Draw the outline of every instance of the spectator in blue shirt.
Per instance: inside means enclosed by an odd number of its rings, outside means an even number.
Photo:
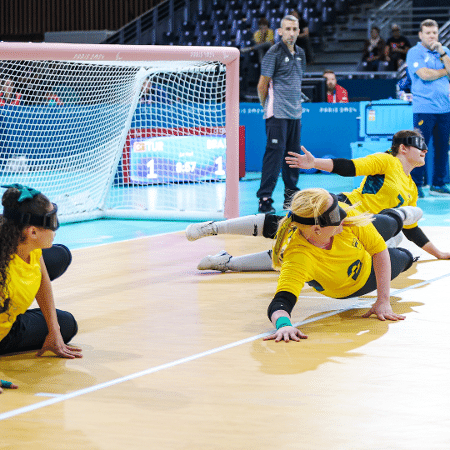
[[[446,184],[449,180],[449,169],[448,158],[450,131],[450,102],[449,93],[450,53],[449,49],[441,44],[438,39],[438,25],[436,21],[428,19],[421,23],[419,34],[420,41],[408,51],[406,61],[412,84],[411,86],[414,128],[419,129],[424,137],[427,145],[433,135],[434,150],[433,173],[432,180],[427,180],[430,184],[430,195],[441,196],[450,196],[450,189]],[[425,173],[425,166],[412,170],[411,175],[418,188],[419,197],[424,197],[423,189]],[[431,162],[426,159],[426,165]]]

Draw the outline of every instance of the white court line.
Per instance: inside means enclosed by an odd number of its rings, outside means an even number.
[[[208,356],[260,339],[273,334],[273,330],[238,341],[187,357],[138,372],[122,377],[79,390],[30,405],[0,414],[0,421],[4,420],[64,401],[73,398],[97,391],[108,387],[116,385],[157,372],[167,369]],[[319,316],[292,324],[296,327],[320,320],[352,309],[360,308],[364,308],[373,302],[373,299],[355,298],[355,302],[345,308],[325,313]],[[439,277],[400,289],[393,292],[389,295],[395,295],[408,290],[443,279],[450,276],[450,272]]]

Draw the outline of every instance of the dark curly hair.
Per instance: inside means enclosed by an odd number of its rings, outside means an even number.
[[[23,242],[25,238],[23,231],[28,225],[15,223],[14,221],[0,216],[0,313],[5,312],[8,308],[10,301],[8,290],[8,268],[11,261],[18,248],[19,243]],[[8,188],[3,195],[2,200],[3,207],[16,210],[20,212],[29,213],[40,215],[47,213],[48,209],[51,204],[49,199],[41,193],[38,194],[31,199],[27,199],[19,203],[18,200],[21,194],[19,190],[15,188]]]

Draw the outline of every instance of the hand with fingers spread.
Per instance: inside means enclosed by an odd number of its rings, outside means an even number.
[[[300,147],[304,155],[294,152],[288,152],[289,156],[285,158],[287,164],[292,168],[310,169],[315,168],[315,159],[313,155],[303,146]]]
[[[56,333],[55,335],[49,333],[46,338],[44,343],[42,347],[36,354],[36,356],[42,356],[47,351],[52,352],[59,357],[71,359],[78,358],[82,358],[82,351],[80,348],[66,345],[63,340],[62,336],[59,333],[59,337]]]
[[[286,326],[279,329],[274,333],[264,338],[264,340],[273,340],[276,342],[283,340],[288,343],[291,340],[296,341],[300,341],[300,339],[307,339],[307,335],[303,334],[300,330],[292,326]]]
[[[288,343],[290,340],[299,341],[308,337],[291,324],[290,317],[286,310],[275,310],[271,316],[271,320],[276,328],[276,332],[270,335],[265,337],[264,340],[274,340],[277,342],[283,340]]]
[[[382,321],[389,320],[396,321],[405,319],[404,315],[397,314],[393,312],[392,308],[389,302],[382,302],[377,300],[368,312],[361,317],[367,318],[374,314],[376,315],[378,319]]]

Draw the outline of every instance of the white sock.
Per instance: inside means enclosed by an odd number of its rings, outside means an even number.
[[[218,221],[216,222],[218,234],[232,234],[239,235],[258,236],[262,236],[265,217],[265,214],[256,214],[252,215],[240,217],[223,221]]]
[[[271,250],[262,252],[251,254],[234,257],[231,258],[227,265],[228,269],[234,271],[238,272],[251,271],[270,271],[274,270],[272,266]]]

